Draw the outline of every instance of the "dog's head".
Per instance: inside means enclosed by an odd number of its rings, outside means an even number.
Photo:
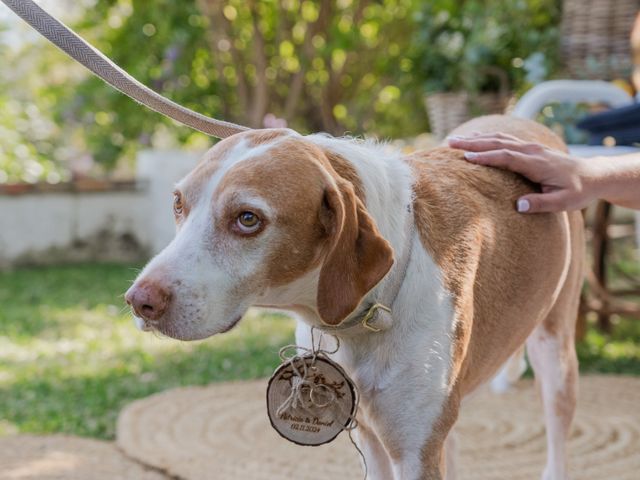
[[[176,186],[174,208],[177,230],[174,240],[146,266],[125,297],[140,325],[178,339],[192,340],[227,331],[235,325],[252,304],[305,311],[327,324],[336,325],[356,309],[363,296],[383,278],[393,263],[392,248],[381,235],[351,183],[338,175],[327,155],[311,142],[289,129],[247,131],[226,139],[213,147],[195,169]]]

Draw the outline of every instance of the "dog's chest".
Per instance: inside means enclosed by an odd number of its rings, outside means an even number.
[[[390,358],[389,352],[385,352],[384,348],[380,348],[376,351],[370,351],[364,358],[348,346],[344,346],[335,356],[337,361],[342,365],[356,384],[360,393],[361,397],[370,397],[391,387],[400,370],[399,365]]]

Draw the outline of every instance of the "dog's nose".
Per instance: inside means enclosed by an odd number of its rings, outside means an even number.
[[[170,291],[158,285],[148,281],[144,281],[135,284],[129,289],[125,295],[125,301],[132,307],[135,314],[140,317],[146,320],[156,320],[163,316],[169,304],[171,297]]]

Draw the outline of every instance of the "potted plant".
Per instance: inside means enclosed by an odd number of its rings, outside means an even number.
[[[425,102],[432,133],[438,138],[442,138],[453,128],[468,119],[468,93],[472,76],[462,61],[472,26],[463,16],[464,2],[427,2],[415,16],[417,26],[412,44],[414,49],[411,55],[413,63],[413,74],[422,80],[425,93]]]
[[[423,79],[427,109],[433,133],[440,138],[472,115],[503,112],[513,92],[545,79],[555,66],[557,56],[559,11],[555,0],[530,0],[515,2],[466,0],[460,1],[441,0],[427,3],[416,16],[417,21],[413,56],[414,74]]]

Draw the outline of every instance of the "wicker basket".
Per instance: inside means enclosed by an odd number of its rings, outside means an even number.
[[[611,80],[617,78],[628,78],[631,71],[630,33],[636,16],[640,8],[640,0],[565,0],[563,9],[561,49],[565,64],[570,76],[579,79],[598,79]]]
[[[425,103],[430,123],[432,134],[438,139],[442,139],[452,130],[469,119],[468,96],[467,92],[448,92],[446,93],[439,93],[429,94],[425,96]]]
[[[473,117],[480,115],[503,113],[507,110],[510,100],[510,96],[503,93],[485,93],[471,96],[466,92],[431,93],[424,97],[432,134],[438,139],[442,139],[455,128]]]
[[[481,74],[493,77],[498,80],[499,90],[496,92],[486,92],[471,96],[469,105],[471,116],[505,113],[511,97],[509,78],[507,72],[496,66],[488,65],[483,67],[479,70]]]
[[[505,113],[511,97],[502,93],[482,93],[471,98],[470,102],[471,104],[471,113],[479,115],[500,114]]]
[[[486,66],[483,73],[496,77],[500,87],[498,92],[490,92],[472,95],[466,92],[436,93],[425,96],[426,107],[433,135],[438,139],[442,139],[452,130],[472,117],[489,114],[504,113],[508,106],[510,100],[509,81],[507,73],[496,67]]]

